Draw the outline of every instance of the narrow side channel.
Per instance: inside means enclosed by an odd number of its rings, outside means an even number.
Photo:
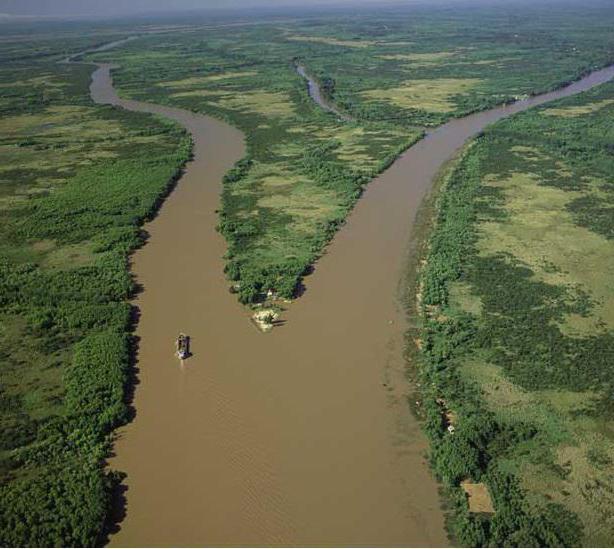
[[[312,100],[316,103],[323,109],[336,115],[341,120],[348,122],[354,120],[349,115],[341,112],[337,107],[326,100],[317,81],[308,73],[306,68],[301,63],[295,64],[295,69],[297,73],[306,80],[308,93]]]

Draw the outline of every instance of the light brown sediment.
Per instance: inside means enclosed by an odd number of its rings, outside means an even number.
[[[426,441],[407,406],[402,353],[405,316],[396,295],[415,214],[438,169],[470,137],[491,122],[532,105],[562,96],[565,90],[451,122],[431,132],[371,184],[307,281],[307,292],[283,314],[287,323],[266,335],[259,333],[229,290],[223,275],[224,240],[215,230],[222,176],[245,152],[240,132],[217,120],[172,108],[118,100],[105,65],[93,74],[92,95],[96,101],[161,114],[183,123],[195,137],[195,157],[156,219],[146,226],[151,239],[133,258],[132,269],[143,289],[136,302],[141,312],[137,333],[140,339],[134,421],[120,430],[111,467],[127,472],[127,515],[110,544],[117,546],[439,546],[447,543],[436,485],[425,462]],[[191,336],[194,356],[181,365],[174,356],[174,339],[181,330]],[[613,76],[614,69],[606,69],[571,86],[566,92],[579,92]]]

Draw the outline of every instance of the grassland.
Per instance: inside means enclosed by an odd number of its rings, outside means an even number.
[[[87,91],[92,67],[56,63],[61,55],[30,54],[46,47],[27,42],[11,49],[12,60],[0,65],[0,335],[0,543],[4,546],[91,546],[100,543],[115,474],[103,472],[111,430],[129,417],[124,391],[129,376],[132,315],[128,301],[135,287],[128,271],[127,254],[144,240],[139,227],[154,211],[190,153],[190,141],[182,130],[160,119],[92,105]],[[83,39],[74,39],[75,49],[83,45]],[[64,49],[59,41],[52,52]]]
[[[399,108],[406,109],[417,109],[430,113],[453,113],[456,109],[455,96],[468,91],[475,87],[480,81],[479,79],[441,78],[417,79],[403,81],[401,86],[390,88],[364,91],[362,95],[366,100],[383,101]]]
[[[589,92],[523,113],[495,125],[473,143],[449,174],[440,195],[436,227],[430,238],[420,289],[422,368],[427,428],[432,440],[434,469],[445,482],[457,507],[451,525],[457,540],[466,545],[563,545],[610,546],[614,537],[614,524],[611,511],[614,500],[614,433],[612,429],[614,366],[614,224],[613,150],[614,84],[606,84]],[[486,483],[495,502],[495,515],[471,515],[458,484],[468,478]],[[447,432],[445,415],[454,413],[454,433]]]
[[[226,28],[188,31],[153,37],[144,36],[116,50],[99,53],[92,58],[117,63],[114,79],[123,96],[177,106],[223,118],[246,132],[248,157],[226,180],[220,227],[229,244],[226,271],[243,302],[260,301],[269,289],[282,298],[293,298],[301,278],[342,223],[367,182],[403,150],[421,136],[424,128],[519,96],[557,87],[594,68],[614,61],[614,39],[605,22],[614,20],[613,10],[596,6],[581,13],[569,7],[555,11],[533,6],[519,14],[517,8],[416,8],[352,16],[303,17],[299,20],[234,26],[231,37]],[[352,119],[349,123],[322,111],[309,99],[304,81],[293,69],[297,59],[320,82],[324,95]]]

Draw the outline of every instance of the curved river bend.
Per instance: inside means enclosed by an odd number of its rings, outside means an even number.
[[[119,99],[113,89],[108,65],[100,65],[94,74],[90,93],[96,102],[160,114],[182,123],[195,137],[195,157],[156,219],[146,226],[151,241],[134,255],[132,268],[144,289],[136,302],[142,313],[136,333],[140,337],[139,380],[135,395],[136,419],[120,431],[111,466],[127,473],[127,516],[110,542],[116,546],[439,546],[447,544],[436,486],[423,456],[427,446],[418,424],[408,411],[402,359],[404,315],[396,296],[416,212],[439,169],[472,136],[496,120],[538,104],[585,90],[614,77],[614,67],[599,71],[559,91],[448,122],[409,149],[388,170],[372,182],[308,280],[306,294],[285,312],[286,324],[265,337],[254,328],[223,277],[224,240],[215,231],[222,175],[245,153],[242,133],[222,122],[182,110]],[[180,329],[192,335],[194,356],[182,367],[174,356],[173,340]]]

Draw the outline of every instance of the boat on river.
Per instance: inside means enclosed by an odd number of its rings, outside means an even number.
[[[183,333],[180,333],[176,341],[176,354],[179,359],[187,359],[190,355],[190,337]]]

